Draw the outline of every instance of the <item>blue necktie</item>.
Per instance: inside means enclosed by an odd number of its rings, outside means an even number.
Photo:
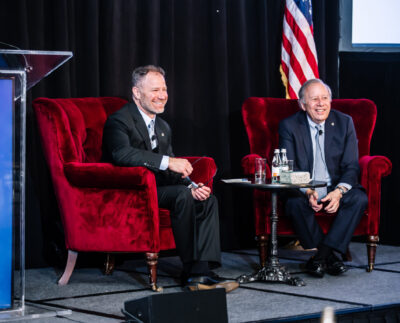
[[[326,181],[326,168],[321,148],[323,144],[322,139],[322,125],[317,125],[319,126],[315,126],[317,130],[317,132],[315,138],[315,144],[316,148],[314,166],[314,180],[319,181]],[[316,190],[318,194],[318,198],[319,200],[327,195],[327,189],[326,187],[322,187],[320,188],[316,188]]]
[[[156,148],[158,144],[156,135],[155,134],[155,121],[153,120],[152,119],[148,125],[148,130],[151,144],[151,148],[154,149]]]

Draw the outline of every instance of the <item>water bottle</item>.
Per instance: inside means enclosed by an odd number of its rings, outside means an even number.
[[[285,172],[289,171],[288,159],[287,157],[286,150],[287,149],[283,148],[281,150],[281,171],[287,171]]]
[[[272,161],[271,168],[271,182],[274,183],[279,183],[280,179],[280,168],[281,164],[280,151],[279,149],[275,149],[274,151],[274,155]]]

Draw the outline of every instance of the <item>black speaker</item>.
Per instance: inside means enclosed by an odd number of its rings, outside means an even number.
[[[225,289],[221,288],[208,290],[180,292],[176,293],[158,294],[151,295],[137,300],[130,300],[125,302],[123,312],[128,322],[163,323],[189,323],[228,323],[227,313],[226,294]]]

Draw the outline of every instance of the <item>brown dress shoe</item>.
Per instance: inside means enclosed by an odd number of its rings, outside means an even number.
[[[215,284],[209,285],[199,283],[197,284],[190,285],[186,286],[188,287],[190,291],[205,290],[213,289],[218,288],[224,288],[226,292],[227,293],[228,293],[238,288],[240,284],[234,281],[226,281],[224,282],[220,282]]]

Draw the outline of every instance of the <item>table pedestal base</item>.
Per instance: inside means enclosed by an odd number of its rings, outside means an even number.
[[[269,258],[268,264],[256,272],[250,275],[243,274],[236,279],[240,283],[247,283],[255,281],[273,282],[286,283],[295,286],[305,286],[306,284],[300,277],[291,277],[284,267],[279,264],[278,253],[277,227],[278,219],[278,192],[284,189],[313,188],[327,186],[326,182],[319,182],[313,181],[306,184],[293,184],[273,183],[257,184],[245,182],[236,182],[235,185],[245,187],[267,191],[267,190],[271,191],[271,215],[270,219],[271,223],[271,234]]]
[[[267,265],[259,270],[259,271],[249,275],[244,274],[237,278],[237,281],[242,284],[243,283],[247,283],[256,281],[271,282],[275,282],[284,283],[295,286],[305,286],[306,284],[301,278],[297,277],[293,277],[286,271],[285,267],[281,266],[275,266]]]

